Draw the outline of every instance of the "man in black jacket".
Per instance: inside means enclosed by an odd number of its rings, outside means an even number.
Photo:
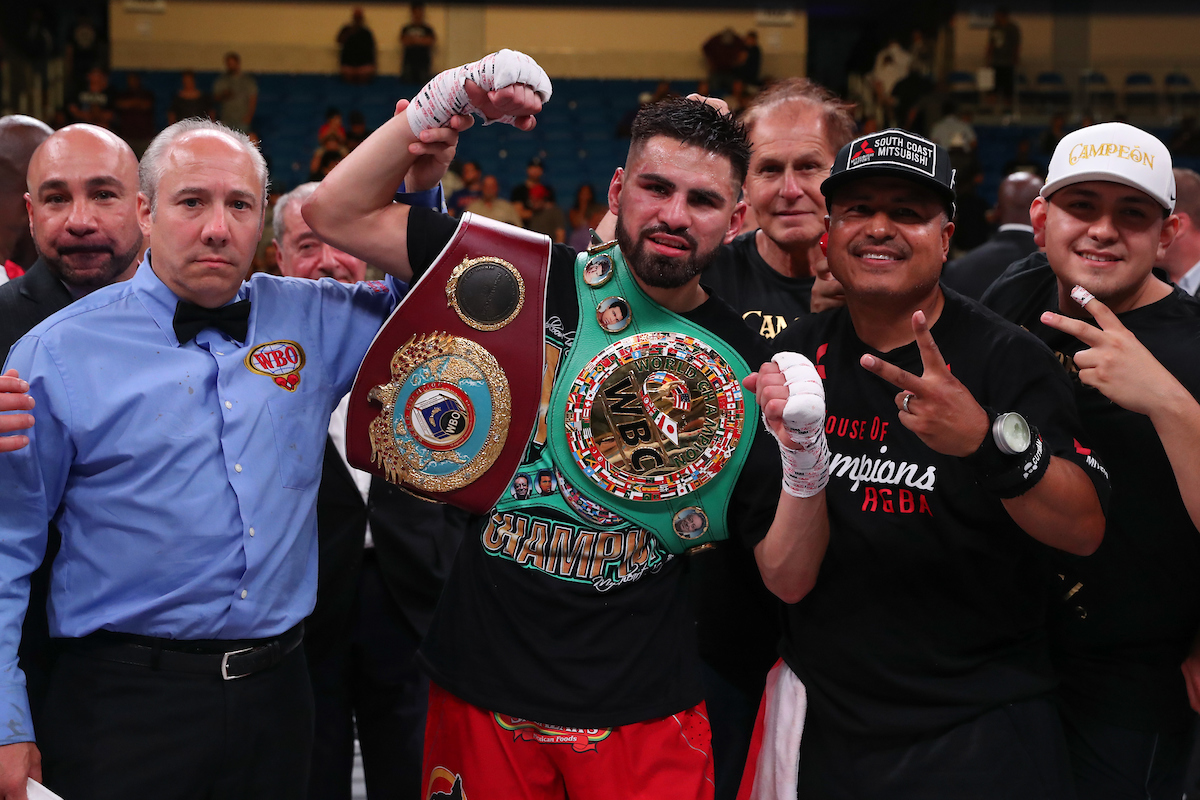
[[[466,511],[417,499],[391,484],[349,466],[345,457],[346,397],[331,417],[318,498],[318,590],[316,607],[306,622],[305,643],[316,703],[316,730],[309,788],[309,799],[349,798],[355,730],[362,750],[368,798],[418,796],[428,681],[413,659],[428,626],[466,525]],[[289,277],[359,282],[365,278],[366,263],[321,241],[302,218],[299,209],[319,184],[308,182],[282,197],[276,205],[273,225],[281,272]]]
[[[115,134],[96,126],[82,124],[65,127],[45,140],[29,160],[25,201],[38,257],[25,275],[0,286],[0,359],[6,355],[13,344],[38,323],[95,289],[133,276],[142,250],[143,237],[137,222],[138,162],[131,148]],[[58,533],[52,523],[45,561],[32,577],[31,600],[22,631],[20,661],[27,678],[31,710],[37,723],[51,664],[46,606],[50,566],[58,549]]]
[[[92,125],[70,125],[50,137],[37,148],[29,162],[25,200],[39,258],[22,278],[0,286],[0,353],[6,354],[11,345],[37,323],[95,289],[132,277],[142,249],[143,237],[137,221],[138,162],[131,148],[115,134]]]
[[[1030,206],[1044,183],[1039,176],[1026,172],[1017,172],[1006,177],[999,187],[995,216],[999,229],[987,242],[962,256],[946,264],[942,276],[943,282],[951,288],[974,299],[979,299],[987,288],[1014,262],[1026,257],[1037,250],[1030,221]]]

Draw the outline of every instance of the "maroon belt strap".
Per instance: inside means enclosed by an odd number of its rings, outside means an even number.
[[[550,240],[546,236],[467,213],[445,249],[380,329],[359,369],[348,404],[346,451],[349,464],[384,478],[419,496],[460,507],[477,514],[487,513],[506,489],[520,464],[538,418],[543,383],[545,294],[550,262]]]

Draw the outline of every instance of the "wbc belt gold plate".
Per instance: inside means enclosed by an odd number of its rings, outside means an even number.
[[[574,459],[584,472],[608,493],[630,500],[652,501],[687,495],[714,478],[733,453],[742,434],[745,410],[742,388],[732,368],[718,353],[697,338],[679,333],[657,332],[636,334],[612,344],[595,356],[574,380],[566,402],[567,440]]]

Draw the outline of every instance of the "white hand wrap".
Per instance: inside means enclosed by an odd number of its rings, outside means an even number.
[[[784,444],[768,424],[767,429],[779,442],[783,468],[783,490],[794,497],[811,497],[824,489],[828,482],[830,458],[825,431],[825,395],[822,382],[813,364],[802,355],[791,352],[781,352],[772,357],[785,377],[790,393],[783,415],[783,423],[789,437],[801,449],[795,449]]]
[[[408,109],[408,121],[413,132],[419,135],[422,130],[446,126],[452,117],[459,114],[478,114],[487,125],[495,122],[514,123],[515,117],[510,116],[489,120],[468,99],[465,88],[466,81],[470,79],[486,91],[492,91],[516,84],[530,85],[546,103],[552,95],[551,82],[543,69],[530,57],[517,51],[502,49],[475,62],[442,72],[433,78],[416,96]]]

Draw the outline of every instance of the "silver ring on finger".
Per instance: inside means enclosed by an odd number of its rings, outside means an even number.
[[[910,400],[915,396],[910,392],[905,394],[902,403],[902,408],[904,412],[908,413],[912,413],[909,408],[909,404]]]

